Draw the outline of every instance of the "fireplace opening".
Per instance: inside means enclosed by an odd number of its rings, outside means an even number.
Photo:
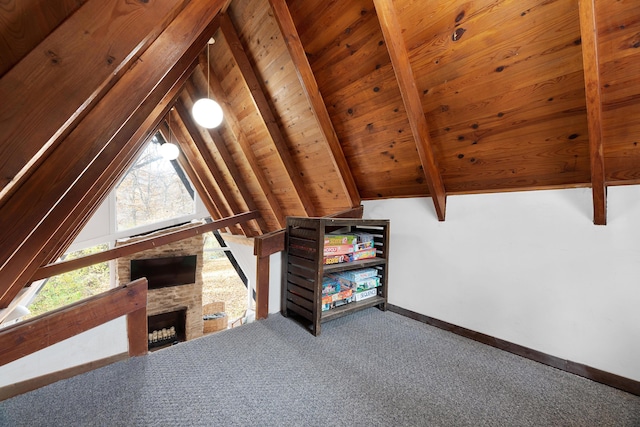
[[[148,316],[148,346],[149,350],[155,350],[186,341],[186,320],[187,308],[185,307],[174,311]]]

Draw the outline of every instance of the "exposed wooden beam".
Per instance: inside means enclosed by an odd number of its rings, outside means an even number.
[[[146,312],[147,296],[147,278],[142,278],[125,285],[88,298],[61,308],[7,327],[0,332],[0,366],[4,365],[25,356],[127,314]],[[139,343],[133,343],[135,353],[140,353]],[[138,332],[133,339],[140,337]]]
[[[251,211],[201,225],[197,225],[184,229],[122,245],[116,248],[67,261],[50,264],[40,268],[34,277],[34,280],[42,279],[114,259],[124,257],[146,250],[176,242],[223,228],[236,223],[247,222],[253,220],[259,216],[259,212],[255,211]]]
[[[597,26],[595,8],[595,0],[579,0],[579,7],[582,55],[585,85],[585,89],[589,137],[592,195],[593,199],[594,221],[595,225],[605,225],[607,217],[606,210],[607,192],[605,178],[605,170],[602,132],[602,105]]]
[[[251,145],[243,131],[241,126],[229,105],[226,95],[215,74],[210,80],[210,87],[212,96],[219,102],[223,111],[226,123],[231,134],[233,134],[238,145],[254,175],[274,216],[280,227],[284,227],[285,222],[285,216],[279,203],[252,149]]]
[[[406,48],[401,29],[393,4],[393,0],[373,0],[396,77],[412,131],[416,146],[434,205],[438,219],[443,222],[445,218],[446,196],[444,184],[434,155],[428,126]]]
[[[48,157],[46,167],[40,167],[26,179],[19,192],[15,192],[0,211],[0,223],[13,224],[12,228],[0,236],[0,263],[3,273],[3,281],[0,285],[0,307],[6,307],[24,285],[19,279],[28,280],[49,254],[41,251],[55,235],[64,220],[103,175],[105,168],[112,163],[122,149],[197,56],[218,25],[215,20],[221,1],[192,0],[157,39],[141,56],[135,66],[130,68],[59,146]]]
[[[266,96],[262,89],[257,76],[241,43],[234,27],[228,15],[222,15],[220,28],[244,79],[254,105],[262,118],[275,147],[281,162],[281,167],[285,169],[299,200],[299,204],[308,216],[316,216],[316,210],[299,172],[299,168],[290,153],[284,136],[280,128]]]
[[[71,131],[156,38],[183,7],[187,1],[158,0],[152,3],[134,2],[124,3],[120,0],[89,0],[65,21],[49,36],[0,79],[0,136],[0,204],[19,187],[31,170],[39,165],[48,155]]]
[[[240,175],[239,171],[218,130],[214,129],[209,130],[199,127],[192,121],[189,109],[192,105],[186,106],[182,98],[176,104],[176,109],[187,129],[191,135],[198,133],[201,137],[203,132],[211,138],[219,154],[234,182],[245,204],[250,211],[257,211],[258,208],[252,197],[244,180]],[[268,231],[268,227],[261,215],[256,221],[258,233],[252,233],[246,237],[251,237],[257,234],[261,234]],[[199,151],[210,150],[202,137],[194,140]]]
[[[43,4],[38,0],[20,0],[20,1],[3,2],[2,13],[2,21],[4,25],[0,26],[0,51],[2,55],[0,62],[0,78],[26,56],[64,21],[70,17],[87,0],[60,0]],[[37,13],[41,6],[46,5],[46,13]]]
[[[285,0],[269,0],[275,18],[279,26],[291,57],[304,93],[310,104],[313,113],[327,142],[332,162],[340,175],[344,193],[352,207],[359,205],[361,201],[359,192],[334,128],[314,75],[300,40],[294,23]]]
[[[135,161],[144,148],[144,144],[148,141],[150,137],[158,132],[160,125],[160,120],[166,116],[169,106],[174,104],[177,97],[182,89],[184,83],[197,65],[197,61],[192,61],[161,101],[157,104],[152,112],[125,145],[111,164],[106,168],[103,175],[107,178],[96,180],[95,184],[67,217],[52,240],[54,244],[54,249],[50,251],[50,257],[43,263],[51,263],[60,257],[73,241],[117,183]]]
[[[205,146],[205,150],[200,149],[196,140],[201,140],[201,136],[199,133],[193,134],[190,133],[180,115],[176,111],[171,126],[179,142],[182,152],[205,187],[210,195],[216,195],[215,199],[218,209],[223,217],[230,216],[244,211],[238,204],[232,190],[220,171],[210,151]],[[236,233],[246,235],[251,233],[246,225],[237,224],[232,226]]]

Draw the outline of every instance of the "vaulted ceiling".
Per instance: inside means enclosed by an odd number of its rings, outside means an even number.
[[[324,216],[359,206],[362,199],[430,196],[437,216],[425,211],[425,220],[445,220],[446,195],[572,187],[593,187],[594,223],[606,223],[606,186],[640,182],[640,3],[633,0],[475,0],[471,1],[365,0],[335,1],[317,0],[9,0],[0,2],[0,219],[4,227],[0,236],[0,308],[5,307],[43,266],[58,259],[145,144],[158,131],[178,142],[182,152],[179,159],[214,219],[257,210],[259,218],[227,229],[250,237],[281,229],[287,216]],[[221,103],[226,117],[220,127],[209,131],[196,125],[189,112],[195,100],[208,94]]]

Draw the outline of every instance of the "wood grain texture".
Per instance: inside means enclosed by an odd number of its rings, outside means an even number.
[[[250,221],[258,217],[259,213],[255,211],[243,213],[201,225],[197,225],[177,231],[127,244],[123,244],[115,248],[67,261],[63,261],[47,265],[40,268],[34,277],[34,280],[50,277],[89,266],[119,258],[124,257],[146,250],[154,248],[227,227],[237,223]]]
[[[88,298],[67,306],[5,328],[0,333],[0,366],[1,366],[54,344],[127,314],[146,309],[147,299],[147,280],[142,278],[125,285]]]
[[[171,125],[185,157],[193,169],[202,184],[206,189],[207,193],[214,196],[215,203],[222,217],[228,217],[243,211],[236,199],[235,183],[223,176],[216,161],[211,153],[202,141],[201,135],[197,132],[191,135],[181,116],[177,112],[173,115],[174,119]],[[233,234],[239,234],[246,235],[248,227],[237,224],[233,224],[230,229]],[[186,120],[190,120],[189,116]],[[203,147],[202,151],[199,147]]]
[[[433,153],[432,144],[428,125],[423,110],[405,43],[402,36],[402,30],[398,21],[392,0],[373,0],[389,52],[402,97],[409,119],[413,135],[424,172],[427,177],[427,182],[433,201],[438,219],[443,222],[445,218],[446,193],[438,165]]]
[[[38,0],[5,0],[0,5],[0,78],[43,40],[62,22],[88,0],[62,0],[58,1]]]
[[[99,1],[93,0],[84,5],[0,79],[0,99],[4,100],[0,105],[0,134],[4,135],[0,143],[0,205],[26,178],[30,169],[36,166],[62,141],[97,102],[127,70],[184,6],[185,1],[156,0],[153,4],[118,0]],[[111,42],[118,36],[118,43]]]
[[[242,201],[248,210],[253,211],[257,211],[258,207],[254,200],[253,196],[248,187],[247,182],[241,174],[237,166],[233,157],[227,147],[221,133],[218,129],[210,129],[198,128],[191,120],[191,116],[189,112],[193,105],[192,103],[185,105],[184,101],[181,100],[175,104],[178,113],[183,119],[190,134],[200,133],[213,143],[223,162],[241,197]],[[256,236],[268,230],[268,226],[261,216],[256,221],[256,223],[248,237]],[[210,144],[203,138],[202,142],[204,143],[202,147],[197,145],[199,150],[209,150]]]
[[[360,202],[360,196],[349,166],[345,159],[344,154],[313,73],[299,38],[297,30],[287,6],[285,0],[268,0],[283,36],[304,93],[311,106],[311,110],[320,126],[322,133],[329,148],[329,155],[334,168],[340,174],[342,186],[351,207],[357,206]]]
[[[606,181],[608,185],[628,183],[636,183],[640,175],[640,117],[637,113],[640,100],[640,63],[640,3],[627,1],[625,2],[595,2],[595,13],[598,29],[598,48],[601,86],[603,139]]]
[[[128,353],[130,357],[142,356],[148,354],[148,324],[146,304],[142,309],[135,310],[127,314],[127,319]]]
[[[177,101],[175,107],[177,114],[184,125],[186,130],[191,137],[197,150],[216,181],[221,186],[225,182],[223,193],[234,215],[244,211],[251,210],[255,210],[255,204],[246,190],[246,187],[238,175],[233,160],[226,156],[221,151],[221,147],[224,151],[224,144],[216,144],[217,151],[222,158],[222,162],[229,173],[227,178],[223,180],[221,174],[219,173],[217,164],[214,164],[209,146],[203,138],[204,134],[211,139],[211,131],[207,130],[201,129],[194,123],[190,113],[190,107],[193,107],[191,102],[188,108],[183,99]],[[249,224],[240,225],[246,237],[250,237],[259,234],[260,227],[250,227]],[[213,133],[218,133],[214,129]]]
[[[18,283],[21,276],[27,281],[48,255],[41,250],[55,234],[61,223],[93,186],[129,140],[189,67],[212,32],[212,22],[219,9],[216,3],[192,1],[140,58],[136,66],[128,70],[65,140],[65,144],[60,144],[47,159],[47,168],[38,168],[23,185],[20,192],[16,193],[5,203],[0,211],[0,221],[11,221],[16,227],[1,236],[2,246],[0,258],[5,280],[0,287],[0,306],[5,308],[24,283]],[[65,203],[58,203],[61,197],[65,198]],[[68,162],[73,157],[77,162]]]
[[[299,172],[299,167],[291,156],[283,134],[279,127],[274,114],[265,95],[237,34],[235,28],[228,15],[223,15],[221,19],[221,31],[244,80],[254,106],[259,113],[266,127],[281,160],[282,166],[287,172],[302,206],[308,216],[315,216],[315,210],[314,205],[305,189],[305,185]]]
[[[250,90],[240,69],[224,36],[220,34],[216,43],[212,47],[212,54],[216,59],[211,65],[226,96],[228,106],[234,113],[235,121],[242,131],[233,130],[234,134],[239,137],[237,150],[241,149],[245,157],[255,161],[262,173],[265,182],[259,185],[264,189],[268,188],[267,194],[277,202],[284,217],[288,215],[307,215],[302,205],[296,189],[292,184],[290,173],[286,170],[263,119],[251,98]],[[260,4],[266,5],[266,0],[249,1],[248,7],[252,5],[257,7],[251,10],[258,21],[250,23],[258,32],[254,36],[260,40],[260,44],[248,42],[242,33],[237,34],[252,64],[265,60],[269,69],[263,69],[262,73],[272,76],[272,70],[279,70],[282,65],[281,59],[286,50],[283,43],[272,39],[271,35],[277,27],[264,8]],[[239,30],[244,27],[243,21],[237,21],[232,4],[229,15]],[[278,109],[271,94],[271,108]],[[305,190],[310,194],[309,188],[305,177]],[[279,126],[284,118],[279,114]],[[260,81],[262,85],[266,79],[261,76]],[[317,198],[313,197],[313,204],[315,208]],[[300,167],[297,157],[295,167]],[[290,149],[289,156],[294,157]]]
[[[251,187],[253,197],[263,213],[263,218],[269,224],[265,230],[271,230],[283,227],[285,221],[283,211],[271,188],[269,183],[252,150],[250,143],[244,133],[235,113],[232,109],[229,100],[215,74],[210,80],[211,95],[219,102],[225,115],[226,128],[228,137],[224,140],[230,140],[229,149],[236,153],[234,157],[239,164],[241,178],[250,185],[253,179],[256,183]],[[269,220],[273,216],[275,223]]]
[[[599,63],[597,26],[595,15],[595,0],[580,0],[579,5],[582,42],[582,51],[584,68],[585,88],[589,137],[592,193],[593,197],[594,223],[598,225],[606,225],[606,193],[605,170],[603,150],[603,135],[602,102]]]

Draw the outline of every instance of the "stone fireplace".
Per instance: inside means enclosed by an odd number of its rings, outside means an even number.
[[[204,239],[202,235],[197,235],[181,241],[140,252],[128,257],[118,258],[117,263],[117,280],[120,285],[125,284],[131,281],[131,259],[140,259],[160,258],[197,255],[195,278],[195,282],[191,283],[148,290],[147,311],[150,328],[158,327],[162,329],[170,329],[169,323],[173,322],[178,323],[174,326],[185,331],[178,331],[178,341],[194,339],[203,335],[202,291],[203,283],[202,275],[203,259],[203,247]],[[193,226],[193,223],[134,238],[119,240],[115,246],[120,246]],[[180,320],[175,321],[166,319],[173,319],[176,315],[178,319],[184,315],[183,326]],[[151,328],[148,332],[154,332]],[[175,314],[182,312],[186,314]]]

